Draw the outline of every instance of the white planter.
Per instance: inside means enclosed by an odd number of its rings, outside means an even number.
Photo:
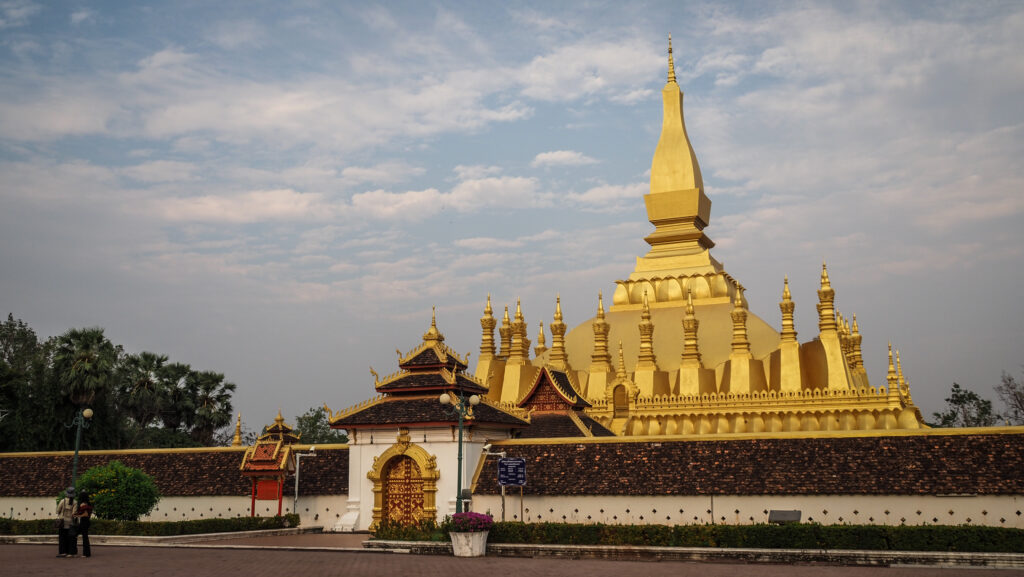
[[[477,557],[485,555],[488,531],[480,532],[450,532],[454,556],[459,557]]]

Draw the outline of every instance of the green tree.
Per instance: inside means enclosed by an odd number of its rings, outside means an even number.
[[[214,445],[214,432],[232,423],[233,409],[231,399],[236,387],[235,383],[225,382],[223,374],[210,371],[192,371],[186,380],[189,393],[194,410],[188,422],[192,438],[197,442],[207,446]]]
[[[994,387],[997,393],[1007,408],[1007,412],[1004,416],[1009,422],[1015,425],[1020,425],[1024,424],[1024,382],[1018,381],[1011,375],[1004,372],[1002,375],[1001,384]]]
[[[348,435],[337,429],[331,429],[325,409],[321,407],[312,407],[302,415],[295,418],[296,425],[295,430],[301,433],[301,442],[309,444],[348,443]]]
[[[101,518],[118,520],[137,521],[139,517],[149,514],[159,500],[160,493],[153,479],[141,470],[128,467],[117,461],[111,461],[107,464],[91,468],[79,477],[77,488],[79,493],[88,495],[93,506],[95,515]]]
[[[104,395],[112,385],[114,369],[119,357],[120,347],[116,347],[105,337],[103,329],[98,327],[92,327],[81,329],[71,329],[58,338],[54,362],[62,384],[65,386],[65,392],[75,405],[84,406],[93,402],[98,395]]]
[[[993,413],[992,402],[982,398],[973,391],[961,388],[959,384],[954,383],[952,388],[950,397],[946,398],[947,410],[941,413],[932,413],[936,422],[933,426],[942,427],[975,427],[994,426],[998,421],[1000,415]]]

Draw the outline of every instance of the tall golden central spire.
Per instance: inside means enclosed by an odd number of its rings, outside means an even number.
[[[651,164],[650,192],[644,196],[647,217],[656,229],[644,239],[652,247],[647,254],[637,259],[636,267],[627,281],[617,281],[620,286],[615,295],[613,311],[639,307],[643,289],[651,289],[652,305],[675,301],[671,306],[685,306],[687,288],[694,288],[694,299],[703,305],[709,297],[724,304],[732,301],[737,289],[736,283],[725,275],[721,264],[711,257],[709,250],[714,244],[703,231],[710,221],[711,202],[705,193],[699,164],[686,130],[683,112],[683,94],[677,82],[671,39],[669,35],[668,60],[668,79],[662,91],[663,119],[661,133]],[[691,284],[693,278],[700,276],[710,279],[710,275],[720,275],[722,279],[708,282],[719,287],[709,292]],[[679,287],[668,292],[662,289],[655,290],[654,284],[669,278],[677,279]]]

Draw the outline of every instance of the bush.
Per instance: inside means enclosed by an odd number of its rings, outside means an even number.
[[[137,521],[139,517],[150,513],[160,498],[159,492],[152,478],[141,470],[128,467],[117,460],[89,469],[78,479],[78,495],[88,495],[94,508],[94,515],[101,519],[110,519],[128,521]]]
[[[156,522],[125,521],[94,519],[90,527],[90,534],[95,535],[173,536],[180,535],[274,529],[299,526],[299,515],[289,514],[281,517],[245,517]],[[54,533],[54,519],[29,520],[25,521],[0,518],[0,534],[11,535],[37,535]]]
[[[494,524],[487,541],[493,543],[612,545],[745,548],[842,549],[985,552],[1005,552],[1024,553],[1024,530],[1011,528],[972,526],[907,526],[795,524],[779,525],[624,525],[498,522]]]
[[[427,519],[415,524],[405,524],[390,520],[384,520],[377,525],[373,532],[373,539],[382,540],[409,541],[445,541],[449,539],[447,531],[443,529],[444,524],[440,526],[432,519]],[[450,520],[446,517],[445,524]]]

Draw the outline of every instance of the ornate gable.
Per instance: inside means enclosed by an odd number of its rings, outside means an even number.
[[[547,412],[580,410],[592,406],[578,393],[569,373],[559,371],[549,367],[544,367],[538,373],[530,390],[518,404],[520,408],[535,411]]]

